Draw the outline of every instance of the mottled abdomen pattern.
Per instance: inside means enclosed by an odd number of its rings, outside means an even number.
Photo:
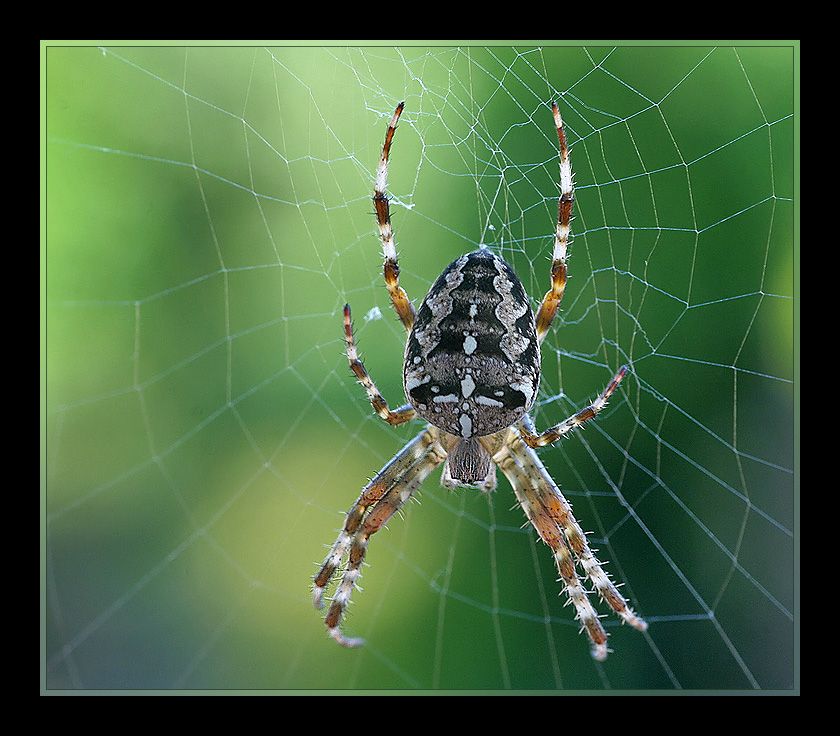
[[[520,419],[533,405],[540,380],[540,354],[533,313],[523,286],[513,270],[502,258],[484,248],[460,257],[447,267],[433,285],[418,310],[406,347],[404,367],[404,385],[407,397],[416,412],[427,421],[450,434],[465,438],[488,435],[506,428]]]

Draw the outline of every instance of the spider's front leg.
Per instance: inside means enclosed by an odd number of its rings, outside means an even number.
[[[399,269],[396,250],[390,218],[389,200],[386,194],[390,149],[397,124],[405,104],[403,101],[397,107],[390,121],[377,171],[373,198],[384,256],[384,276],[389,295],[396,312],[408,333],[411,329],[416,315],[416,309],[399,283]]]
[[[446,458],[446,451],[440,443],[438,431],[431,425],[424,430],[399,452],[365,488],[357,501],[349,511],[342,530],[315,578],[313,600],[316,607],[321,608],[325,589],[346,555],[347,564],[325,618],[326,629],[336,641],[346,647],[355,647],[364,644],[362,639],[345,636],[339,626],[361,571],[370,536],[382,528],[393,515],[402,508],[429,474]]]
[[[567,276],[567,253],[570,235],[574,194],[571,164],[562,120],[557,105],[553,102],[552,107],[559,140],[560,156],[560,195],[551,270],[551,288],[545,295],[536,314],[536,329],[539,342],[543,342],[554,319],[559,310],[565,289]]]

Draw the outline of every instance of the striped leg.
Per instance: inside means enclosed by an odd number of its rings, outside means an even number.
[[[380,161],[377,170],[373,200],[384,253],[384,276],[389,295],[396,312],[407,331],[411,330],[416,314],[415,308],[399,284],[399,268],[390,217],[389,203],[386,194],[390,149],[397,123],[405,105],[404,101],[398,105],[389,124]]]
[[[438,440],[438,431],[429,426],[396,455],[365,488],[357,501],[348,513],[342,530],[315,578],[313,601],[316,607],[322,608],[325,589],[346,555],[347,564],[325,618],[328,633],[339,643],[347,647],[355,647],[364,644],[362,639],[345,637],[339,626],[361,571],[370,536],[380,529],[411,497],[429,473],[445,459],[446,453]]]
[[[593,645],[593,656],[601,662],[607,655],[607,635],[576,572],[577,563],[600,597],[627,623],[639,630],[646,630],[647,624],[633,613],[595,557],[580,526],[574,516],[570,505],[551,478],[534,451],[513,435],[493,458],[508,478],[520,504],[541,538],[551,549],[567,595],[576,609],[576,617],[586,631]]]
[[[346,350],[351,369],[359,382],[364,387],[373,408],[380,417],[391,425],[399,425],[411,420],[415,417],[415,410],[407,404],[394,411],[389,408],[387,403],[376,387],[359,358],[353,335],[350,308],[348,304],[344,306],[344,319]]]
[[[531,429],[529,421],[520,427],[520,433],[523,441],[531,448],[542,447],[555,441],[586,422],[594,418],[606,405],[610,397],[624,377],[628,371],[628,366],[623,366],[615,376],[605,390],[598,396],[594,402],[576,414],[537,435]]]
[[[553,103],[552,107],[558,134],[560,150],[560,185],[561,195],[559,200],[558,215],[551,271],[551,287],[544,297],[536,316],[537,335],[540,343],[544,340],[551,325],[559,309],[565,288],[567,275],[566,261],[574,199],[572,172],[562,119],[557,105]]]

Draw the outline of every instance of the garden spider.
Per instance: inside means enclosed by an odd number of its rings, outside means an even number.
[[[550,286],[535,316],[519,278],[503,259],[484,248],[459,257],[442,272],[417,310],[399,284],[399,272],[386,191],[390,147],[403,106],[401,102],[390,121],[376,175],[374,201],[384,256],[384,276],[390,299],[408,335],[404,361],[404,388],[410,404],[391,410],[360,362],[353,335],[349,304],[343,308],[346,351],[350,366],[378,415],[391,425],[400,425],[418,416],[429,423],[364,488],[314,581],[314,604],[321,609],[325,590],[346,555],[348,559],[324,622],[331,637],[344,646],[356,647],[364,640],[347,637],[339,626],[359,576],[369,540],[408,501],[433,469],[443,462],[442,485],[476,487],[488,492],[496,488],[496,465],[508,479],[527,518],[552,551],[566,593],[593,645],[592,656],[603,661],[608,653],[606,633],[576,571],[577,564],[598,594],[623,621],[644,632],[648,625],[634,614],[596,559],[568,503],[533,450],[551,443],[598,415],[627,372],[625,365],[590,406],[537,435],[528,414],[534,403],[540,381],[540,347],[558,311],[566,283],[566,258],[573,201],[572,173],[562,120],[556,104],[552,105],[559,141],[560,163],[560,195]]]

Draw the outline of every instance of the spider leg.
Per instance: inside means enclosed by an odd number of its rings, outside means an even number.
[[[644,632],[648,625],[631,610],[594,555],[580,526],[574,516],[570,505],[550,476],[534,451],[521,441],[513,429],[507,440],[493,458],[510,481],[520,505],[541,538],[551,549],[568,597],[576,609],[576,617],[586,631],[593,645],[593,656],[601,662],[607,655],[607,635],[576,572],[577,563],[598,594],[623,621]]]
[[[544,339],[559,309],[565,288],[567,275],[566,259],[574,199],[573,180],[570,159],[562,120],[557,105],[553,102],[552,107],[559,139],[560,155],[560,185],[561,195],[559,200],[558,215],[551,271],[551,288],[545,295],[539,307],[536,317],[537,336],[541,344]]]
[[[384,276],[389,295],[396,312],[407,332],[411,330],[416,314],[416,309],[399,283],[399,268],[390,217],[389,200],[385,193],[387,183],[390,149],[396,126],[405,104],[403,101],[397,107],[389,124],[384,143],[381,158],[377,169],[374,194],[373,198],[384,255]]]
[[[373,408],[380,417],[391,425],[400,425],[414,418],[416,413],[410,405],[405,405],[392,412],[387,403],[376,387],[359,358],[353,334],[351,319],[351,313],[349,305],[344,306],[344,321],[346,350],[351,369],[359,382],[364,387]]]
[[[412,496],[431,471],[445,459],[447,453],[439,441],[438,431],[433,427],[428,427],[404,447],[377,475],[363,490],[359,498],[347,514],[345,525],[315,578],[313,601],[316,607],[321,608],[324,591],[346,554],[347,564],[325,618],[328,632],[337,642],[347,647],[355,647],[364,644],[363,639],[346,637],[339,626],[360,573],[371,535],[380,529]]]
[[[531,448],[540,447],[552,443],[593,418],[606,406],[608,400],[628,371],[628,366],[624,365],[603,392],[598,396],[594,402],[579,412],[538,435],[531,431],[530,427],[524,422],[520,428],[520,432],[523,442]]]

